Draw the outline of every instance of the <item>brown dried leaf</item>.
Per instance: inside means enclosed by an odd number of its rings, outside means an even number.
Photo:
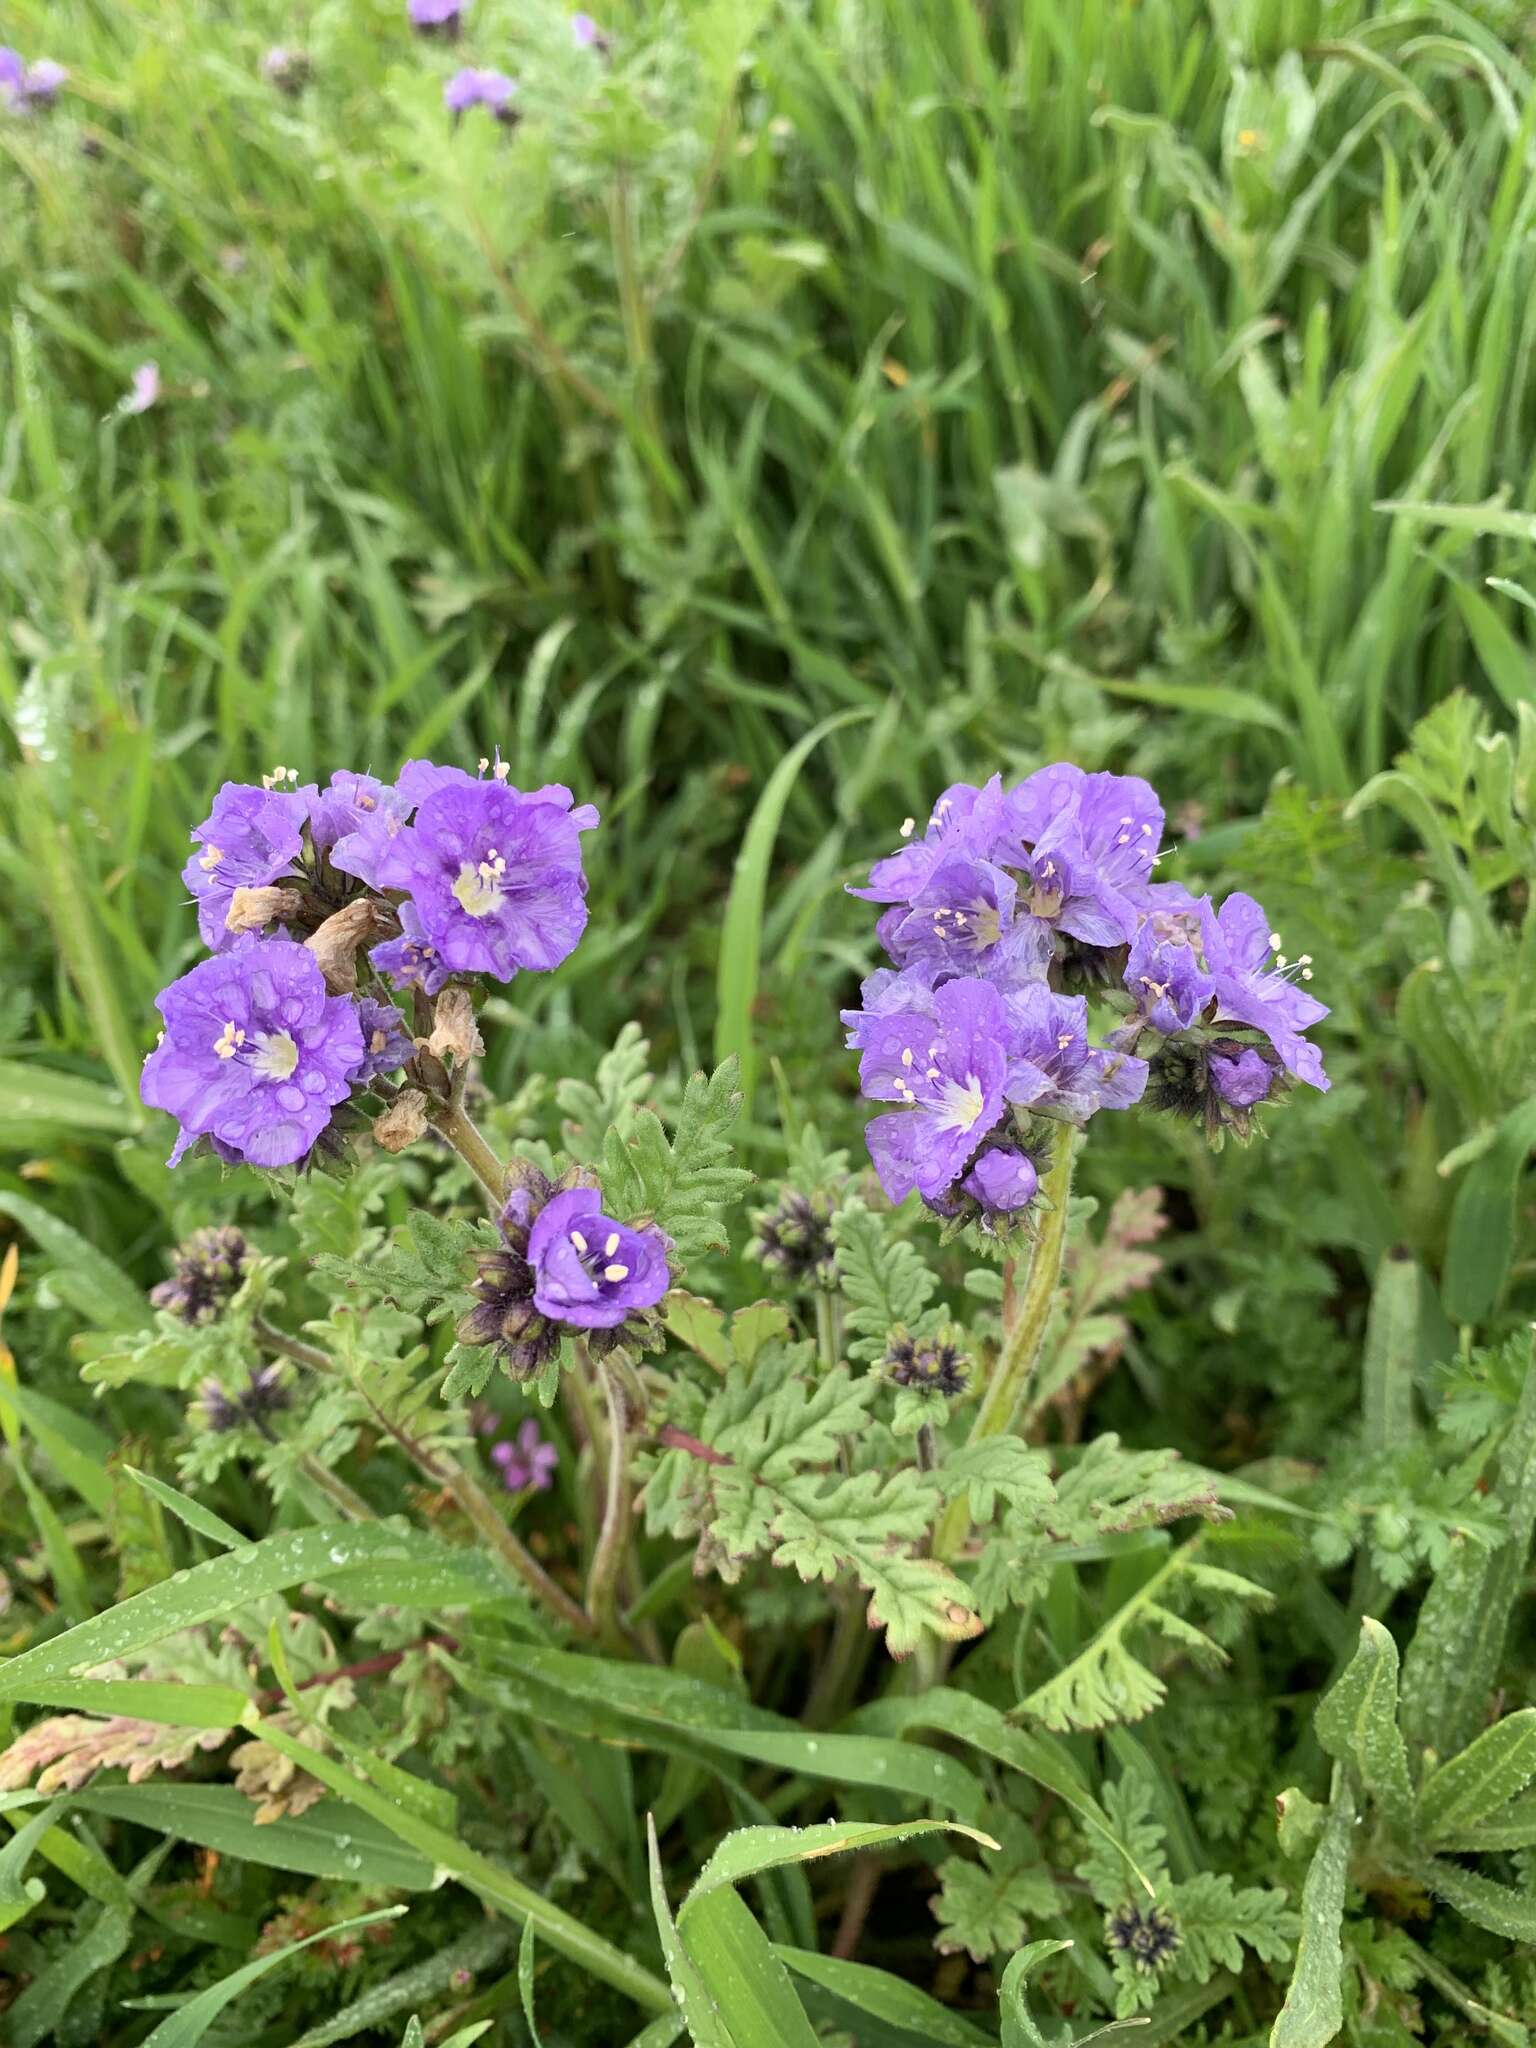
[[[226,1743],[233,1731],[226,1728],[185,1729],[120,1715],[104,1720],[86,1715],[52,1716],[26,1729],[0,1756],[0,1792],[21,1788],[37,1772],[36,1789],[44,1794],[81,1789],[102,1769],[126,1768],[129,1783],[138,1784],[158,1770],[173,1770],[187,1763],[199,1751],[211,1752]]]

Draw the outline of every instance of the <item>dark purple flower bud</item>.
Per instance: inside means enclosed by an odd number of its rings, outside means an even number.
[[[512,126],[518,118],[514,102],[519,89],[517,81],[497,69],[477,69],[467,67],[456,73],[444,86],[444,106],[457,118],[475,105],[485,105],[496,119]]]
[[[415,1055],[415,1044],[400,1013],[393,1004],[373,997],[361,997],[356,1004],[364,1048],[362,1061],[352,1077],[353,1086],[363,1086],[379,1075],[396,1072]]]
[[[150,1291],[151,1304],[194,1326],[214,1322],[239,1290],[251,1262],[251,1248],[239,1229],[214,1227],[197,1230],[176,1248],[170,1277]]]
[[[1212,1087],[1222,1100],[1236,1108],[1245,1109],[1256,1105],[1268,1097],[1274,1076],[1272,1067],[1257,1050],[1250,1047],[1236,1047],[1228,1054],[1212,1048],[1207,1054],[1207,1064]]]
[[[526,793],[497,780],[475,782],[466,777],[440,786],[420,802],[414,821],[393,836],[373,866],[374,886],[404,892],[411,899],[422,936],[446,973],[488,973],[506,982],[520,969],[549,970],[574,951],[587,922],[580,835],[597,824],[597,812],[589,805],[574,807],[570,791],[557,785]]]
[[[462,31],[465,0],[408,0],[408,12],[411,23],[419,35],[455,41]]]
[[[969,1376],[966,1368],[969,1362],[953,1340],[953,1333],[943,1333],[931,1338],[914,1340],[903,1330],[893,1331],[883,1365],[887,1376],[899,1386],[938,1393],[952,1399],[965,1391]]]
[[[264,79],[287,96],[294,97],[301,93],[311,77],[311,61],[303,51],[282,46],[274,46],[265,52],[261,61],[261,72]]]
[[[534,1275],[534,1304],[546,1318],[582,1329],[614,1329],[636,1312],[656,1306],[670,1287],[667,1238],[653,1226],[632,1229],[604,1216],[598,1191],[580,1186],[557,1194],[542,1208],[529,1233],[527,1258]]]
[[[1330,1086],[1318,1049],[1301,1034],[1328,1014],[1328,1009],[1297,984],[1311,980],[1311,959],[1307,954],[1288,964],[1282,952],[1279,934],[1272,931],[1264,911],[1252,897],[1237,892],[1216,911],[1207,898],[1200,909],[1206,963],[1214,979],[1217,1019],[1240,1023],[1266,1035],[1288,1072],[1324,1092]]]
[[[1014,1147],[996,1146],[983,1152],[960,1183],[960,1189],[988,1215],[1011,1216],[1026,1209],[1034,1199],[1039,1187],[1039,1172],[1028,1154]]]
[[[322,1136],[365,1054],[357,1007],[348,997],[330,995],[313,954],[292,939],[245,936],[228,952],[200,964],[156,998],[166,1026],[144,1068],[140,1091],[147,1106],[168,1110],[182,1125],[169,1162],[174,1165],[198,1136],[210,1136],[224,1152],[253,1165],[275,1167],[299,1162]]]
[[[775,1208],[753,1214],[755,1235],[749,1250],[753,1257],[777,1271],[792,1284],[835,1289],[839,1282],[830,1224],[834,1206],[829,1195],[819,1189],[808,1196],[788,1188]]]
[[[222,1433],[250,1423],[269,1436],[268,1417],[289,1407],[292,1396],[283,1367],[277,1364],[267,1364],[253,1369],[244,1387],[231,1393],[214,1378],[203,1380],[196,1403],[209,1430]]]
[[[204,941],[214,953],[226,951],[236,943],[236,936],[225,923],[236,889],[266,886],[298,875],[303,830],[308,802],[314,792],[286,786],[269,788],[226,782],[218,793],[208,818],[190,834],[202,849],[190,858],[181,876],[197,901],[199,928]],[[283,771],[286,783],[291,771]]]
[[[546,1491],[552,1484],[560,1458],[557,1446],[543,1439],[536,1420],[529,1418],[521,1424],[514,1442],[500,1442],[492,1447],[490,1455],[500,1472],[504,1486],[510,1491]]]
[[[1110,1949],[1126,1957],[1140,1974],[1153,1975],[1160,1971],[1181,1945],[1181,1937],[1175,1920],[1167,1910],[1158,1906],[1145,1907],[1134,1901],[1128,1901],[1107,1916],[1105,1928],[1106,1942]]]

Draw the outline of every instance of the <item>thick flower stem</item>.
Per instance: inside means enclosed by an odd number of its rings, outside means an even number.
[[[506,1169],[458,1101],[428,1101],[427,1114],[432,1124],[473,1174],[485,1193],[493,1214],[499,1214],[506,1199]]]
[[[392,1421],[368,1395],[366,1387],[356,1386],[380,1425],[430,1483],[446,1490],[503,1566],[563,1623],[584,1635],[593,1634],[593,1624],[583,1608],[546,1572],[505,1522],[496,1505],[475,1480],[442,1449],[429,1449]],[[337,1369],[324,1352],[259,1320],[254,1331],[262,1345],[311,1369],[330,1375]],[[353,1496],[366,1513],[371,1514],[359,1497]],[[331,1475],[337,1489],[345,1484]]]
[[[586,1607],[601,1642],[611,1651],[623,1652],[627,1646],[618,1614],[618,1590],[632,1524],[632,1490],[629,1472],[628,1415],[624,1392],[614,1372],[604,1364],[598,1368],[607,1408],[607,1480],[602,1524],[591,1562],[586,1591]]]
[[[1059,1283],[1065,1247],[1076,1134],[1064,1125],[1050,1166],[1040,1186],[1052,1206],[1042,1215],[1026,1278],[1012,1323],[1005,1329],[1001,1350],[972,1427],[968,1442],[975,1443],[1008,1432],[1028,1398]],[[964,1495],[952,1503],[937,1527],[933,1555],[946,1560],[955,1557],[964,1546],[971,1525]]]

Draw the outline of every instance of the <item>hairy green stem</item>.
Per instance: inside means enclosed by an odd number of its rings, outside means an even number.
[[[1012,1323],[1005,1329],[1001,1349],[968,1438],[973,1444],[1010,1431],[1028,1398],[1054,1303],[1064,1256],[1076,1134],[1064,1125],[1040,1190],[1053,1205],[1043,1213],[1032,1252],[1028,1273]],[[967,1499],[963,1496],[951,1503],[936,1529],[934,1556],[952,1560],[964,1546],[970,1527]]]
[[[430,1121],[479,1182],[493,1213],[498,1215],[506,1199],[506,1169],[459,1102],[429,1098],[426,1112]]]
[[[597,1368],[605,1397],[607,1416],[607,1480],[602,1524],[590,1567],[586,1590],[586,1608],[601,1642],[608,1650],[621,1652],[627,1647],[618,1614],[618,1589],[632,1526],[632,1489],[629,1472],[628,1415],[624,1392],[614,1372],[605,1364]]]

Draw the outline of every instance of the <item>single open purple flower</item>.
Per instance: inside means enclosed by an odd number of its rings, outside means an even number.
[[[358,1000],[357,1008],[364,1049],[362,1060],[352,1078],[354,1086],[362,1086],[379,1075],[396,1072],[414,1056],[415,1044],[398,1009],[393,1004],[374,997],[363,996]]]
[[[313,791],[263,787],[227,782],[220,789],[208,818],[192,830],[191,838],[201,846],[182,872],[182,878],[197,900],[199,929],[205,942],[214,953],[230,949],[236,937],[227,929],[226,918],[236,888],[265,886],[296,874],[308,801]]]
[[[52,107],[68,75],[65,67],[51,60],[41,60],[28,66],[16,51],[8,47],[0,47],[0,99],[14,112],[45,111]]]
[[[960,1183],[961,1193],[970,1196],[988,1215],[1014,1215],[1028,1207],[1038,1191],[1039,1175],[1033,1160],[1018,1148],[1003,1146],[984,1150]]]
[[[534,1303],[544,1316],[583,1329],[612,1328],[660,1301],[670,1285],[666,1238],[652,1226],[634,1230],[605,1217],[597,1190],[579,1186],[554,1195],[540,1211],[529,1234],[527,1258],[534,1275]]]
[[[1129,954],[1124,980],[1137,1005],[1137,1014],[1165,1036],[1189,1029],[1213,997],[1215,984],[1204,963],[1203,934],[1200,907],[1192,901],[1188,909],[1155,909],[1143,918]]]
[[[860,1069],[861,1089],[871,1099],[899,1103],[903,1108],[872,1119],[865,1135],[881,1186],[894,1203],[915,1189],[927,1198],[943,1196],[964,1169],[967,1161],[1003,1116],[1008,1022],[1003,999],[988,982],[966,979],[949,981],[926,997],[914,989],[912,1007],[883,1014],[866,1031]]]
[[[1232,1107],[1243,1109],[1255,1106],[1268,1096],[1275,1072],[1258,1050],[1234,1044],[1228,1053],[1211,1047],[1207,1055],[1207,1066],[1211,1084],[1218,1096]]]
[[[157,403],[161,394],[161,382],[158,364],[151,360],[137,366],[132,373],[130,389],[119,402],[118,410],[125,415],[139,415],[145,413]]]
[[[455,40],[461,31],[465,0],[408,0],[408,13],[411,24],[421,35],[449,40]]]
[[[588,922],[579,836],[598,822],[592,806],[572,807],[571,792],[557,785],[526,794],[498,781],[474,782],[466,779],[436,788],[420,805],[413,823],[396,834],[372,869],[376,886],[405,892],[413,903],[424,939],[448,973],[489,973],[506,982],[520,969],[549,970],[572,952]]]
[[[312,843],[346,873],[361,872],[344,860],[335,860],[335,851],[343,842],[356,849],[387,840],[392,821],[396,830],[409,814],[411,803],[402,793],[370,775],[343,769],[334,773],[324,791],[315,791],[308,802],[308,820]]]
[[[1156,794],[1142,778],[1086,773],[1069,763],[1058,763],[1037,772],[1016,789],[1009,799],[1011,822],[1020,839],[1029,846],[1027,908],[1088,945],[1114,947],[1132,940],[1159,848],[1164,813]]]
[[[1130,1054],[1093,1047],[1087,1037],[1087,1005],[1084,998],[1059,995],[1036,983],[1006,996],[1008,1060],[1004,1093],[1010,1103],[1057,1115],[1081,1126],[1100,1108],[1127,1108],[1139,1101],[1147,1084],[1147,1062]]]
[[[347,997],[330,996],[314,955],[293,940],[246,935],[226,952],[197,966],[156,998],[166,1026],[142,1073],[141,1094],[147,1106],[168,1110],[182,1126],[169,1161],[174,1165],[198,1136],[209,1136],[224,1155],[271,1168],[302,1160],[329,1124],[333,1108],[345,1099],[365,1051],[357,1009]]]
[[[1218,913],[1207,899],[1200,910],[1206,961],[1214,980],[1218,1018],[1241,1023],[1266,1035],[1289,1073],[1325,1092],[1330,1085],[1318,1049],[1301,1035],[1329,1011],[1292,978],[1311,979],[1309,955],[1287,965],[1262,907],[1250,896],[1238,892],[1227,899]]]
[[[501,1441],[492,1447],[490,1454],[508,1491],[545,1491],[551,1486],[559,1461],[559,1452],[555,1445],[543,1439],[536,1420],[528,1418],[521,1425],[514,1441]]]
[[[516,81],[499,70],[467,67],[457,72],[444,86],[444,106],[457,118],[475,105],[485,105],[498,121],[511,125],[518,118],[513,104],[519,88]]]
[[[420,988],[428,997],[437,995],[451,977],[452,971],[438,956],[413,905],[408,900],[399,906],[401,935],[372,949],[368,957],[373,966],[399,989]]]
[[[956,855],[1002,862],[1019,850],[1000,776],[995,775],[980,789],[968,784],[954,784],[937,799],[925,834],[874,865],[868,885],[850,888],[850,894],[878,903],[913,904],[940,863]]]

